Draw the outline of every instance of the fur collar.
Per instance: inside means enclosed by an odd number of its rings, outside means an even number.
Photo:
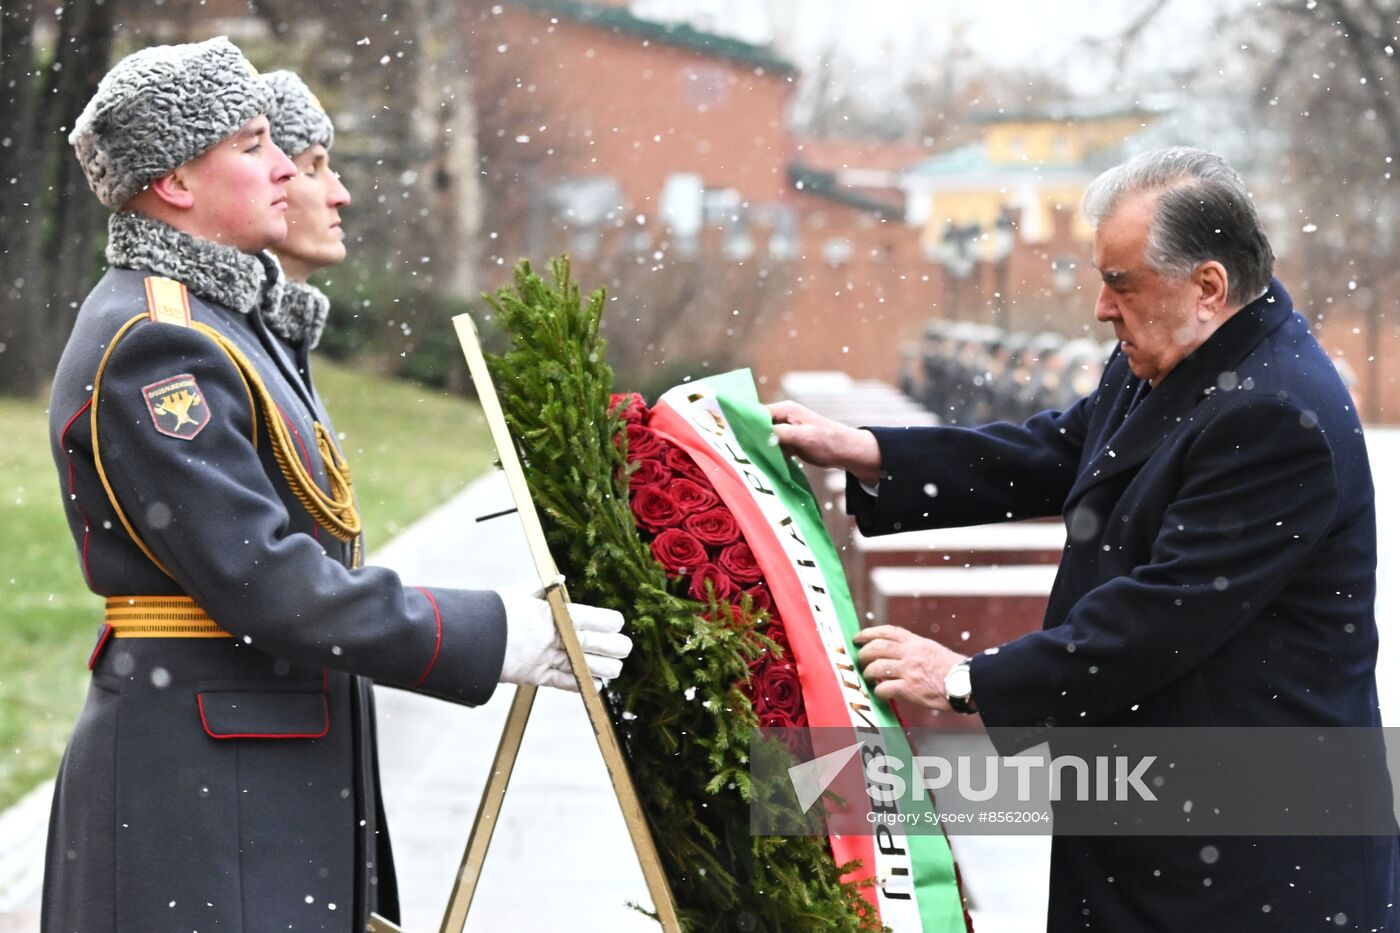
[[[132,211],[119,211],[110,217],[106,258],[112,266],[148,271],[182,282],[198,297],[244,314],[280,306],[283,283],[280,266],[270,253],[248,254],[229,246],[191,236],[160,221]]]
[[[269,328],[293,346],[305,342],[308,349],[314,349],[318,344],[325,326],[329,311],[329,300],[319,289],[306,283],[290,280],[284,282],[280,304],[264,310],[264,317]]]

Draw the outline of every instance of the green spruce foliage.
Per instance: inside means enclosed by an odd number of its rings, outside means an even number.
[[[843,884],[824,837],[755,837],[749,832],[749,739],[757,723],[750,701],[740,689],[752,660],[772,644],[757,633],[755,615],[746,604],[735,623],[726,604],[705,606],[675,592],[636,529],[629,504],[626,456],[614,439],[622,433],[622,418],[608,411],[613,377],[598,330],[606,295],[599,289],[583,301],[565,258],[552,263],[552,281],[546,281],[523,262],[516,268],[514,284],[488,299],[497,323],[510,336],[508,351],[488,361],[555,559],[567,577],[571,599],[621,611],[635,646],[621,677],[610,685],[606,698],[687,931],[871,931],[880,929],[855,885]]]

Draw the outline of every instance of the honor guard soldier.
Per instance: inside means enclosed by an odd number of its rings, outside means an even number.
[[[263,76],[273,96],[269,116],[271,141],[288,156],[299,171],[287,185],[287,237],[271,248],[286,275],[281,300],[276,312],[267,315],[267,325],[293,347],[303,373],[308,365],[307,356],[319,341],[329,313],[329,301],[321,291],[306,281],[314,271],[344,261],[346,250],[339,209],[349,204],[352,196],[331,167],[330,150],[334,141],[334,125],[316,96],[295,72],[282,70]]]
[[[106,601],[105,619],[90,661],[92,684],[57,778],[44,880],[43,933],[150,933],[157,930],[364,931],[370,911],[397,918],[395,884],[377,783],[371,680],[474,705],[486,701],[498,681],[567,687],[574,684],[544,601],[519,595],[408,586],[386,569],[360,566],[361,536],[350,473],[310,381],[268,324],[282,306],[283,276],[267,249],[287,237],[285,209],[294,166],[269,138],[270,88],[227,38],[149,49],[127,56],[106,77],[69,136],[92,188],[111,210],[107,272],[84,303],[56,373],[51,400],[51,439],[67,515],[86,583]],[[616,612],[574,607],[592,677],[615,677],[630,646]]]

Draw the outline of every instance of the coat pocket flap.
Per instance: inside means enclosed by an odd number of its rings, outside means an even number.
[[[202,726],[209,736],[216,739],[307,739],[324,737],[329,729],[329,711],[326,696],[322,693],[286,692],[200,692],[197,697]]]

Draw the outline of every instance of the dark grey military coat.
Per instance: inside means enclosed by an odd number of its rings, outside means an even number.
[[[370,679],[475,705],[488,699],[499,676],[506,638],[503,608],[495,593],[410,587],[385,568],[351,569],[351,548],[317,526],[278,470],[261,426],[256,431],[248,388],[224,351],[195,329],[143,320],[112,345],[122,324],[147,311],[146,277],[155,272],[188,283],[191,316],[222,332],[255,364],[317,484],[326,482],[312,422],[329,423],[313,388],[287,347],[263,323],[259,304],[276,299],[275,272],[262,273],[263,262],[130,215],[116,215],[109,258],[137,268],[111,268],[85,302],[57,372],[52,394],[51,438],[71,529],[87,584],[100,596],[189,595],[233,638],[104,638],[93,654],[91,688],[60,770],[55,794],[44,885],[43,933],[155,933],[159,931],[363,931],[369,911],[397,914],[392,868],[378,795]],[[201,401],[178,428],[152,410],[150,387],[178,378],[192,383]],[[112,506],[117,499],[132,526],[169,575],[142,552]],[[96,430],[111,497],[94,462],[93,396],[99,401]]]

